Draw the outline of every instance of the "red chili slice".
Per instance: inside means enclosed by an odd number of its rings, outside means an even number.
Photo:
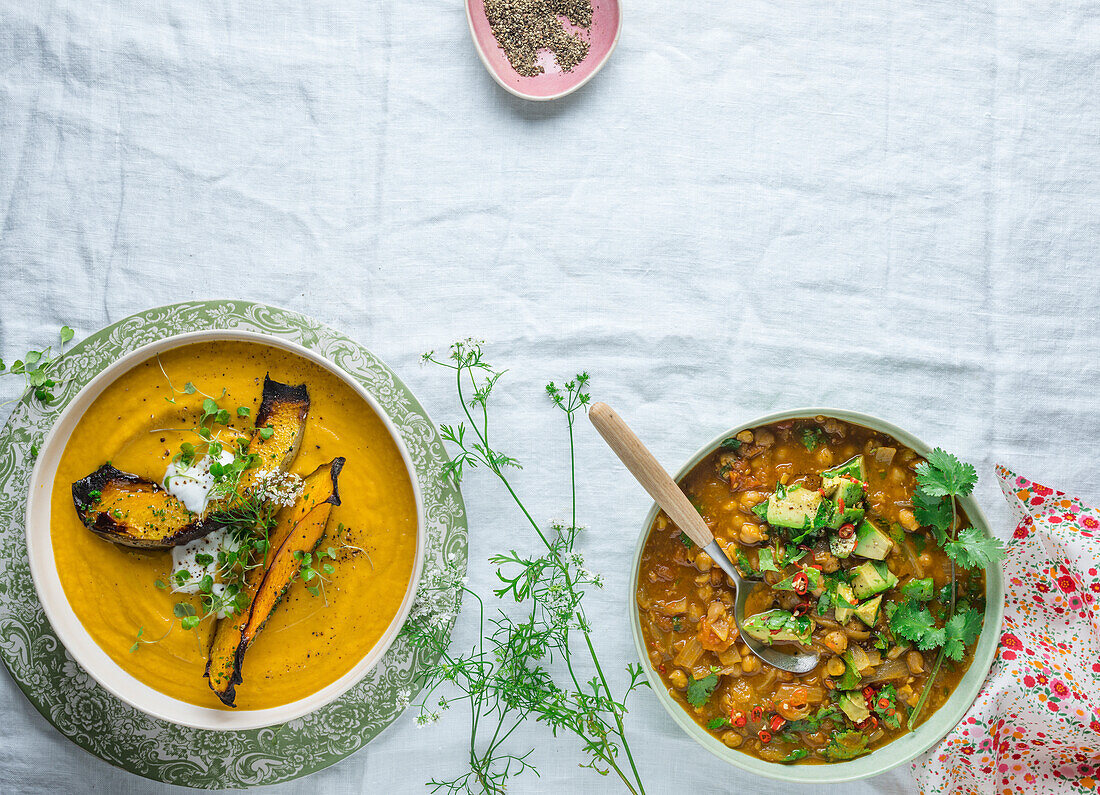
[[[778,731],[781,727],[785,725],[786,720],[781,716],[777,714],[772,716],[769,725],[772,731]]]
[[[848,539],[854,534],[855,530],[854,525],[849,523],[841,526],[838,530],[838,536],[842,539]]]
[[[761,729],[758,733],[758,736],[762,743],[766,744],[769,743],[772,738],[771,733],[765,729]]]
[[[745,715],[742,711],[737,711],[732,714],[732,724],[736,727],[745,727],[747,720]]]
[[[762,719],[764,711],[761,706],[757,705],[752,708],[751,715],[753,722],[758,722]]]
[[[792,587],[797,594],[801,595],[806,593],[808,586],[808,576],[803,572],[799,572],[792,578]]]

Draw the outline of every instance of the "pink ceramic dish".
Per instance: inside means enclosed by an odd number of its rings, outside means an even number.
[[[521,98],[534,101],[546,101],[560,98],[573,92],[588,82],[603,66],[615,48],[621,27],[621,12],[619,0],[593,0],[593,21],[590,33],[581,33],[589,42],[590,48],[586,58],[570,72],[561,72],[551,54],[544,53],[540,60],[546,72],[534,77],[523,77],[515,71],[494,38],[485,14],[484,0],[466,0],[466,9],[469,26],[476,50],[489,73],[504,89]]]

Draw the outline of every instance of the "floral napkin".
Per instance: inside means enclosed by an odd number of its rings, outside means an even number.
[[[1001,642],[989,676],[970,711],[939,745],[915,763],[914,770],[922,793],[1096,793],[1100,764],[1100,628],[1097,599],[1100,592],[1100,511],[1078,500],[997,467],[1002,489],[1020,518],[1004,564],[1007,596]]]

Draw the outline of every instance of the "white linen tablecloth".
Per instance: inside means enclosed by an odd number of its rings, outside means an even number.
[[[351,334],[395,367],[438,421],[453,421],[458,408],[444,372],[418,366],[419,353],[470,335],[488,340],[490,360],[509,369],[495,410],[499,444],[527,464],[516,482],[542,521],[567,511],[562,425],[541,394],[542,383],[588,368],[594,394],[616,406],[671,469],[725,427],[772,410],[814,403],[877,413],[981,465],[979,497],[999,530],[1010,531],[1010,515],[993,481],[994,460],[1095,503],[1100,499],[1095,453],[1100,431],[1100,91],[1100,6],[1081,0],[1054,3],[968,0],[678,4],[626,1],[621,44],[603,73],[577,95],[550,105],[525,104],[494,85],[474,55],[460,1],[103,2],[0,0],[0,355],[10,358],[51,339],[64,322],[84,335],[139,308],[193,298],[247,297],[296,309]],[[579,434],[585,552],[608,586],[588,601],[608,669],[635,660],[628,627],[627,557],[650,502],[584,423]],[[5,792],[138,792],[167,790],[96,761],[51,729],[5,675],[0,679],[0,781]],[[802,789],[754,779],[706,754],[681,733],[650,694],[633,701],[629,734],[652,792],[909,792],[914,786],[908,768],[858,785]],[[418,730],[408,714],[350,760],[278,791],[422,793],[428,776],[458,773],[464,763],[465,721],[452,712],[442,725]],[[529,542],[505,493],[480,472],[464,488],[471,526],[470,583],[487,591],[490,553]],[[609,793],[613,783],[577,767],[578,749],[534,725],[514,738],[518,750],[534,746],[542,777],[517,779],[514,792]],[[11,378],[0,380],[0,400],[18,394]]]

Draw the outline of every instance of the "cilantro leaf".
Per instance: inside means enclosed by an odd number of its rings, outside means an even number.
[[[716,687],[718,683],[718,676],[715,672],[703,678],[697,680],[693,678],[686,691],[686,699],[692,706],[699,707],[703,706],[708,700]]]
[[[722,441],[720,447],[733,451],[739,450],[742,444],[741,441],[733,437],[729,437]]]
[[[868,751],[868,738],[860,732],[849,730],[836,733],[824,751],[825,756],[831,761],[845,760],[852,759]]]
[[[712,730],[722,729],[730,724],[728,719],[720,716],[715,718],[708,722],[707,727]]]
[[[752,566],[751,562],[742,550],[738,548],[736,555],[736,564],[743,572],[745,576],[758,578],[762,575]]]
[[[765,547],[759,551],[758,561],[759,569],[761,573],[769,571],[779,572],[779,568],[775,565],[773,550],[769,547]]]
[[[944,645],[945,629],[936,627],[934,618],[926,606],[922,603],[906,602],[899,606],[890,620],[890,626],[895,635],[902,637],[915,643],[920,650],[928,650]]]
[[[915,517],[920,524],[931,528],[935,531],[938,543],[942,546],[944,542],[946,532],[950,530],[953,518],[951,498],[931,496],[918,489],[913,493],[912,502]]]
[[[822,440],[822,430],[816,427],[811,428],[804,428],[801,432],[801,439],[802,443],[808,452],[812,452]]]
[[[962,462],[957,457],[937,447],[927,456],[927,460],[916,467],[917,484],[923,492],[931,496],[966,496],[971,493],[978,479],[976,471],[972,465]]]
[[[981,631],[983,623],[983,615],[979,610],[971,608],[958,613],[948,620],[945,629],[944,654],[949,658],[955,661],[961,661],[967,647],[974,643]]]
[[[960,531],[957,539],[949,542],[944,546],[944,551],[962,567],[966,569],[984,568],[994,561],[1003,558],[1005,554],[1002,542],[994,537],[988,537],[975,527],[967,527]]]

